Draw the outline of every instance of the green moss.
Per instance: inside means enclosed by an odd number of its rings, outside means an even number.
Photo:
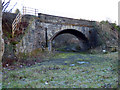
[[[28,34],[29,29],[31,26],[34,19],[33,17],[29,22],[28,26],[24,32],[25,34],[23,34],[19,36],[20,40],[19,43],[22,43],[22,41],[24,37],[24,36],[28,36],[26,34]]]
[[[75,55],[74,53],[59,53],[55,55],[54,58],[57,58],[55,59],[60,58],[66,58],[70,56]]]
[[[37,49],[36,49],[30,52],[25,53],[21,53],[21,52],[15,56],[17,56],[17,57],[22,59],[25,60],[29,59],[32,60],[36,60],[36,57],[44,58],[46,55],[43,54],[46,52],[41,51],[43,50],[39,48]]]
[[[120,31],[120,27],[118,26],[114,23],[112,23],[112,25],[116,30]]]
[[[109,22],[107,19],[106,21],[102,21],[99,23],[104,24],[108,24]]]
[[[22,60],[26,60],[29,56],[28,54],[24,53],[19,52],[21,53],[17,54],[17,57]]]
[[[10,43],[13,45],[15,45],[19,43],[20,42],[14,41]]]
[[[42,49],[39,48],[32,51],[33,52],[27,53],[31,56],[37,56],[37,54],[42,53]]]

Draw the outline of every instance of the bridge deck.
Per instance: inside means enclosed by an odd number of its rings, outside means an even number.
[[[72,26],[77,26],[86,27],[93,28],[95,26],[91,25],[84,25],[76,24],[64,23],[53,22],[45,20],[43,20],[39,19],[40,22],[48,23],[57,24],[67,25]]]
[[[59,24],[66,25],[75,26],[88,27],[94,27],[94,22],[96,21],[92,21],[80,19],[76,19],[64,17],[62,17],[50,15],[38,13],[39,21],[42,22],[55,24]]]

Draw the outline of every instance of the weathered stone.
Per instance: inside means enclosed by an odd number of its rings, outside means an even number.
[[[80,43],[80,45],[81,49],[86,50],[90,48],[90,47],[94,47],[97,42],[94,42],[95,39],[97,39],[95,30],[93,24],[95,22],[86,20],[81,20],[69,18],[55,16],[43,14],[39,14],[39,18],[35,18],[31,19],[31,23],[32,22],[29,26],[28,30],[23,38],[20,43],[16,45],[17,47],[16,49],[17,53],[22,52],[30,52],[35,49],[40,48],[44,48],[48,43],[49,49],[50,50],[52,50],[52,43],[49,42],[51,42],[58,36],[62,34],[67,33],[71,34],[75,36],[79,39]]]

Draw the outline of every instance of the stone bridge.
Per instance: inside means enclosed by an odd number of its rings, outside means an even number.
[[[51,51],[52,49],[52,41],[58,36],[62,34],[68,33],[73,35],[77,37],[79,39],[80,43],[81,50],[86,50],[96,46],[96,42],[97,36],[96,31],[94,26],[95,22],[96,21],[91,21],[80,19],[75,19],[63,17],[56,16],[50,15],[39,13],[37,18],[33,18],[31,22],[32,22],[29,26],[29,28],[20,43],[15,46],[19,47],[15,50],[18,52],[30,52],[35,49],[40,48],[44,48],[48,47],[48,50]]]

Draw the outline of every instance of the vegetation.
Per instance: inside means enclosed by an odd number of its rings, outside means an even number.
[[[60,88],[110,88],[117,88],[118,80],[118,63],[117,65],[118,59],[118,54],[116,48],[113,47],[111,51],[115,53],[110,53],[107,51],[104,53],[98,53],[98,49],[93,49],[88,52],[89,53],[84,52],[80,53],[71,52],[57,53],[52,53],[46,52],[44,49],[44,53],[40,48],[35,50],[30,53],[20,53],[18,54],[16,60],[15,58],[11,58],[3,59],[7,62],[3,63],[3,88]],[[14,46],[20,42],[15,39],[19,37],[16,33],[16,38],[12,39],[11,34],[12,33],[8,32],[4,35],[8,37],[4,37],[6,42],[6,47],[5,51],[7,52],[4,57],[8,56],[8,57],[12,56],[11,53],[14,54],[13,50],[17,47]],[[111,38],[112,38],[109,34],[107,30],[105,29],[107,31],[103,32],[102,30],[99,30],[102,38],[101,41],[110,41],[111,44]],[[115,29],[120,30],[120,29],[116,24],[112,23],[112,31],[117,30]],[[29,25],[27,24],[25,33],[24,35],[27,33],[28,29],[32,22],[33,18],[28,20],[30,20]],[[101,24],[105,24],[110,23],[107,21],[102,21]],[[62,46],[57,50],[61,50],[64,51],[65,48]],[[76,45],[74,50],[74,47],[72,50],[76,51],[76,48],[81,49],[77,46]],[[103,48],[101,46],[100,48],[100,52],[101,52]],[[20,35],[20,39],[24,36]],[[5,28],[7,32],[8,31],[9,31],[7,27],[7,29]],[[3,25],[6,27],[8,25]],[[71,44],[70,48],[73,46]],[[103,44],[103,46],[105,46],[104,44],[105,42]],[[60,47],[59,43],[58,46]],[[17,10],[16,13],[18,12]]]
[[[120,27],[115,23],[110,23],[107,19],[106,21],[102,21],[99,23],[104,24],[111,24],[113,31],[115,29],[119,31],[120,31]]]
[[[63,88],[117,88],[118,83],[117,64],[118,57],[117,53],[114,53],[102,55],[95,55],[74,53],[68,53],[70,54],[62,53],[57,54],[57,55],[45,62],[39,63],[33,66],[29,67],[22,67],[21,65],[21,68],[14,70],[9,69],[11,68],[4,68],[3,73],[3,88],[60,88],[58,87]],[[82,61],[87,62],[89,63],[83,63],[81,64],[77,63]],[[59,58],[56,56],[60,56]],[[62,58],[62,56],[64,57],[66,58]],[[61,61],[58,60],[62,59],[61,60]]]
[[[21,10],[17,9],[15,11],[16,14],[20,13],[20,11]]]
[[[113,29],[115,29],[119,31],[120,31],[120,27],[114,23],[112,23]]]
[[[105,21],[101,21],[100,23],[102,24],[106,24],[110,22],[107,20]]]

